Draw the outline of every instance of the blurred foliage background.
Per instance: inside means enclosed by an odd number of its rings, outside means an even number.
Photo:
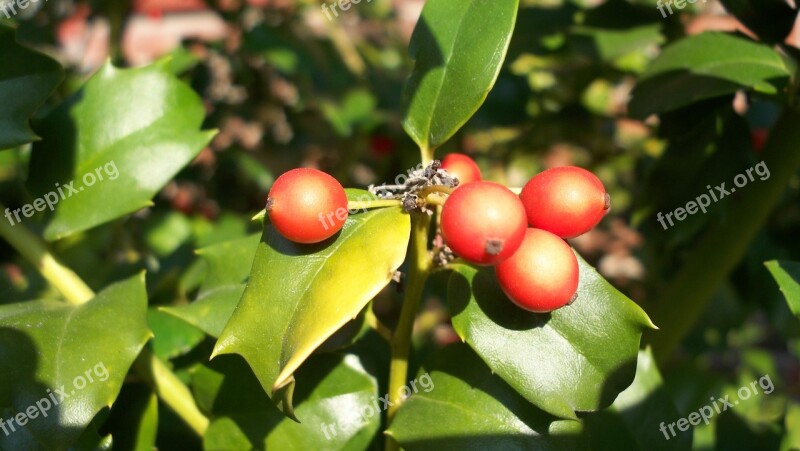
[[[418,164],[418,151],[400,127],[401,88],[411,68],[406,46],[424,2],[420,0],[371,0],[329,17],[316,0],[170,0],[94,1],[52,0],[33,4],[14,19],[20,41],[58,59],[67,69],[67,81],[38,113],[42,116],[82,85],[109,57],[117,65],[138,66],[169,57],[171,68],[203,97],[207,111],[205,127],[220,130],[208,148],[155,198],[155,205],[129,217],[55,243],[55,252],[96,290],[146,268],[150,305],[184,305],[197,294],[206,266],[193,250],[259,231],[249,218],[262,207],[274,177],[297,166],[317,167],[334,175],[348,188],[387,182]],[[781,106],[778,100],[739,93],[704,101],[662,116],[632,117],[628,100],[639,76],[666,45],[687,36],[711,30],[751,33],[714,1],[696,3],[665,17],[651,0],[524,0],[505,67],[485,104],[457,136],[436,153],[463,152],[476,159],[486,178],[517,187],[545,168],[573,163],[596,172],[612,195],[613,209],[598,229],[570,242],[582,255],[621,290],[647,309],[666,281],[681,265],[682,257],[708,225],[723,219],[735,197],[713,204],[706,215],[695,215],[665,232],[654,214],[671,211],[755,164]],[[694,428],[694,449],[800,449],[800,326],[762,262],[772,259],[800,260],[800,187],[797,177],[733,274],[717,291],[709,308],[661,370],[667,392],[679,411],[686,413],[767,373],[777,389],[721,415],[713,425]],[[444,311],[445,278],[434,278],[416,331],[419,361],[434,347],[457,340]],[[0,243],[0,304],[47,296],[48,286],[32,268],[17,260],[10,248]],[[6,205],[21,205],[34,199],[23,185],[30,147],[0,153],[0,196]],[[203,335],[184,334],[182,345],[168,351],[176,370],[185,372]],[[375,301],[375,311],[389,323],[398,310],[399,297],[388,289]],[[175,418],[173,428],[160,427],[160,443],[192,439]],[[800,35],[792,33],[786,44],[797,45]],[[153,315],[153,324],[170,320]]]

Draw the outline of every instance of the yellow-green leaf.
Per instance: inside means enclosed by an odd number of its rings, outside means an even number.
[[[386,208],[350,216],[340,233],[330,240],[314,245],[302,245],[285,240],[271,225],[266,225],[262,239],[258,247],[245,293],[217,342],[213,355],[238,353],[249,363],[267,393],[282,397],[284,411],[291,415],[291,398],[293,374],[315,349],[346,323],[354,318],[378,292],[389,283],[394,272],[404,261],[410,233],[410,218],[399,208]]]

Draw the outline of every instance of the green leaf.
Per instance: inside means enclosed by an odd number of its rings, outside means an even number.
[[[586,421],[592,443],[592,449],[615,451],[622,448],[629,450],[691,450],[691,434],[679,431],[675,436],[666,435],[660,430],[662,423],[669,423],[681,417],[664,385],[663,380],[650,349],[639,351],[636,373],[633,383],[619,395],[609,409],[587,416]]]
[[[29,126],[28,120],[50,95],[63,78],[63,69],[56,61],[42,54],[16,44],[14,37],[14,30],[0,24],[0,54],[5,62],[0,69],[0,96],[3,100],[3,106],[0,110],[0,149],[8,149],[28,143],[38,139]]]
[[[409,51],[415,62],[414,69],[405,87],[403,97],[404,118],[403,125],[407,133],[422,149],[435,149],[455,134],[480,107],[497,79],[508,49],[516,20],[520,0],[428,0],[412,36]]]
[[[152,344],[154,354],[165,361],[188,353],[204,339],[205,335],[197,328],[175,317],[154,309],[149,309],[147,314],[149,327],[154,336]]]
[[[584,26],[576,26],[571,29],[572,37],[576,47],[584,49],[599,61],[609,62],[632,52],[661,44],[665,40],[661,34],[661,24],[648,24],[625,29],[613,29]]]
[[[298,372],[298,387],[294,398],[298,401],[296,413],[308,421],[298,423],[283,416],[263,393],[259,382],[244,362],[237,357],[220,357],[207,366],[197,366],[192,373],[192,383],[198,403],[214,417],[204,438],[205,449],[351,450],[358,451],[365,450],[379,429],[381,416],[373,409],[378,395],[378,382],[367,373],[356,355],[328,355],[313,356]]]
[[[147,328],[146,312],[147,300],[143,274],[108,287],[87,304],[74,306],[52,301],[34,301],[0,307],[0,418],[20,418],[27,423],[21,428],[15,419],[15,431],[9,431],[9,435],[0,434],[0,449],[63,449],[76,441],[98,412],[114,402],[132,363],[151,335]],[[16,415],[30,412],[29,421]],[[43,400],[51,400],[49,411]],[[66,397],[56,392],[63,389]]]
[[[629,386],[635,375],[637,353],[642,332],[653,324],[641,308],[615,289],[580,257],[580,280],[577,300],[571,305],[547,314],[536,314],[520,310],[503,294],[491,269],[477,269],[464,265],[458,265],[449,282],[448,294],[455,330],[496,373],[528,400],[547,412],[565,418],[576,418],[575,412],[594,411],[609,406],[620,392]]]
[[[294,381],[292,375],[308,356],[328,338],[359,313],[375,295],[391,281],[393,273],[404,261],[410,234],[410,218],[399,208],[385,208],[350,216],[338,236],[319,244],[303,245],[288,241],[267,224],[258,247],[246,290],[233,315],[218,340],[213,355],[236,353],[242,355],[253,369],[267,393],[281,392],[275,395],[283,398],[285,412],[291,414],[291,403],[289,399]]]
[[[774,260],[765,263],[767,268],[775,279],[778,284],[788,303],[791,310],[796,316],[800,317],[800,263],[795,262],[781,261]]]
[[[433,450],[437,451],[473,449],[522,450],[554,450],[585,449],[581,444],[582,424],[577,421],[559,419],[530,404],[490,370],[473,351],[463,344],[454,344],[440,351],[425,372],[416,378],[418,390],[400,408],[387,433],[398,441],[406,451]],[[426,377],[431,381],[421,386]]]
[[[642,76],[633,92],[633,97],[629,106],[631,115],[640,117],[674,110],[698,101],[732,94],[741,89],[750,89],[769,95],[778,94],[788,81],[790,72],[780,55],[769,46],[754,42],[748,39],[727,34],[713,32],[701,34],[685,38],[666,48]]]
[[[45,238],[55,240],[99,225],[151,205],[151,198],[204,148],[215,132],[200,131],[205,112],[201,99],[190,87],[171,74],[168,61],[134,69],[118,69],[108,63],[89,80],[83,88],[36,126],[43,138],[42,142],[35,144],[30,166],[30,188],[38,198],[49,194],[56,208],[45,229]],[[74,182],[73,191],[65,187]]]
[[[792,30],[798,11],[788,4],[786,0],[722,0],[723,6],[746,26],[761,38],[770,43],[782,43]]]
[[[189,305],[174,307],[162,307],[160,310],[183,320],[202,330],[210,336],[219,337],[245,291],[245,286],[260,239],[259,235],[255,234],[245,238],[221,243],[196,251],[207,263],[206,275],[196,300]]]

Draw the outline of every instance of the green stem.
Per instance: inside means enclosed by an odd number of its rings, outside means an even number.
[[[424,198],[426,204],[431,205],[444,206],[445,202],[446,202],[446,198],[441,196],[435,195],[428,195],[428,196]]]
[[[50,284],[60,292],[69,303],[77,305],[87,302],[94,297],[94,292],[73,271],[57,262],[53,256],[49,253],[40,239],[21,224],[14,225],[2,218],[0,222],[0,235],[41,273]],[[0,203],[0,210],[7,211],[6,207]]]
[[[377,333],[388,342],[390,342],[392,337],[392,333],[390,329],[381,322],[379,318],[375,314],[371,305],[367,308],[366,317],[366,321],[369,326]]]
[[[442,194],[448,194],[446,195],[452,194],[454,188],[438,185],[434,185],[425,188],[418,193],[417,194],[420,198],[424,198],[431,194],[437,193]]]
[[[411,238],[409,252],[409,265],[407,283],[400,318],[391,341],[391,362],[389,380],[389,406],[387,415],[389,425],[403,401],[401,389],[407,383],[409,354],[411,346],[414,322],[418,311],[425,283],[432,265],[427,246],[428,242],[428,234],[431,221],[429,215],[413,213],[411,216],[412,224]],[[399,449],[397,442],[392,438],[387,436],[386,443],[386,451],[392,451]]]
[[[74,305],[80,305],[88,302],[95,297],[95,293],[88,286],[75,272],[59,263],[46,248],[44,242],[21,224],[13,226],[5,220],[0,220],[0,235],[26,259],[37,268],[46,280],[63,295],[67,302]],[[195,431],[202,437],[210,422],[198,409],[189,390],[175,374],[147,348],[143,348],[134,365],[141,377],[149,383],[163,401]],[[0,203],[0,210],[5,211],[6,207]]]
[[[186,424],[199,436],[203,437],[209,425],[209,419],[198,409],[191,392],[175,374],[171,371],[169,367],[156,356],[152,352],[149,348],[144,348],[135,362],[134,366],[137,372],[153,389],[159,398],[183,419]]]
[[[684,264],[668,286],[660,292],[658,297],[648,310],[655,324],[661,327],[660,331],[651,332],[648,337],[658,360],[663,361],[671,354],[707,307],[714,293],[735,268],[745,255],[750,244],[764,224],[779,201],[791,179],[800,169],[800,153],[796,149],[796,143],[800,142],[800,112],[787,109],[773,129],[763,153],[764,161],[770,172],[770,178],[763,181],[757,179],[736,193],[738,198],[728,200],[730,207],[725,221],[714,223],[688,254]]]
[[[427,146],[421,146],[420,148],[422,163],[424,167],[431,163],[434,159],[434,148]]]

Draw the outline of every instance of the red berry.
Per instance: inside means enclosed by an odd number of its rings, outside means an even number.
[[[557,236],[544,230],[529,228],[519,249],[514,255],[497,266],[495,270],[501,288],[514,303],[525,310],[541,313],[552,311],[570,303],[578,288],[579,272],[577,258],[567,243]]]
[[[595,227],[603,217],[610,207],[610,197],[606,192],[602,182],[592,173],[584,169],[572,166],[549,169],[533,177],[524,187],[520,196],[525,207],[529,225],[535,228],[546,230],[555,234],[562,238],[572,238],[583,234]]]
[[[494,265],[508,258],[519,248],[527,227],[524,207],[518,197],[505,187],[493,182],[479,181],[462,185],[451,194],[443,206],[441,218],[441,226],[443,237],[455,254],[472,263],[479,265]]]
[[[287,239],[300,243],[317,243],[329,238],[341,230],[349,213],[347,207],[348,201],[342,185],[333,177],[323,172],[313,169],[301,168],[291,170],[281,175],[274,183],[269,193],[267,211],[271,222],[278,232]]]
[[[757,128],[752,130],[751,135],[753,148],[756,153],[760,153],[763,149],[768,137],[769,130],[762,128]]]
[[[450,175],[456,177],[462,185],[472,182],[481,180],[481,176],[480,169],[476,162],[468,156],[460,153],[452,153],[445,156],[445,157],[442,161],[442,168],[446,170]]]

